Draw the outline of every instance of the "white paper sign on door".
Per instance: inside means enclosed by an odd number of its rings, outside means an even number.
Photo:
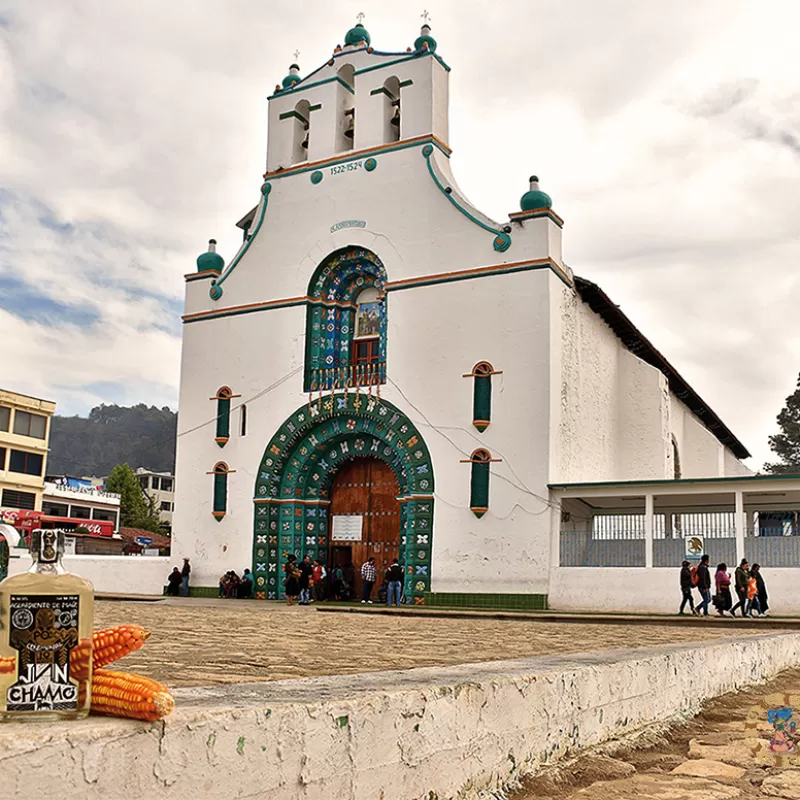
[[[362,541],[362,527],[363,517],[360,515],[334,515],[332,527],[332,540],[339,541]]]

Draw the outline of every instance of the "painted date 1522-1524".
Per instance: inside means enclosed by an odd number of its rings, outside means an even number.
[[[330,174],[333,175],[356,170],[363,168],[363,161],[353,161],[333,166],[330,169]]]

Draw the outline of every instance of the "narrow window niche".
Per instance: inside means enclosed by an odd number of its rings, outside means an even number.
[[[473,378],[473,425],[481,434],[489,426],[491,419],[492,375],[502,374],[502,371],[496,371],[488,361],[481,361],[474,366],[471,372],[462,376]]]
[[[221,521],[225,517],[227,510],[228,475],[233,474],[236,470],[230,470],[228,466],[225,462],[218,462],[210,474],[213,475],[213,499],[212,514],[217,521]]]
[[[230,436],[230,421],[231,399],[242,396],[233,394],[229,386],[222,386],[210,400],[217,402],[216,419],[216,433],[215,440],[219,447],[224,447],[229,440]]]
[[[470,510],[480,519],[489,509],[489,486],[490,464],[502,460],[492,458],[491,454],[487,449],[479,448],[472,453],[469,459],[464,459],[461,463],[471,463],[470,496]]]

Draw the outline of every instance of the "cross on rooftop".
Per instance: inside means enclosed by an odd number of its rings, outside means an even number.
[[[357,20],[359,24],[363,23],[363,18],[364,20],[365,16],[364,12],[359,12],[357,15]]]
[[[300,51],[299,50],[295,50],[294,54],[293,54],[295,62],[296,61],[299,59]]]
[[[428,11],[426,10],[425,9],[421,15],[421,19],[423,20],[423,23],[427,23],[430,19],[430,15]]]

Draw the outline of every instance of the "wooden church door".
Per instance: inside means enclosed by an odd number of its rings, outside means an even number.
[[[331,570],[338,565],[345,567],[351,562],[353,569],[354,599],[360,600],[362,585],[360,569],[370,556],[375,558],[376,586],[372,596],[374,602],[377,598],[377,588],[382,585],[384,574],[394,559],[399,557],[400,521],[399,485],[393,470],[381,460],[366,457],[347,462],[336,475],[331,486],[329,518],[331,522],[328,564]],[[343,538],[337,538],[337,529],[342,530],[335,517],[361,517],[360,539],[354,538],[357,521],[353,519],[346,528],[347,534],[338,533]]]

